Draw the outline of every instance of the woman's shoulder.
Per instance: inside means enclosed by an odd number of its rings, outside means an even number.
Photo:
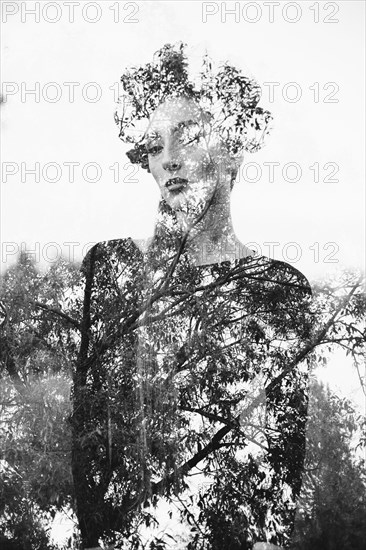
[[[244,269],[245,274],[253,280],[266,285],[282,287],[287,289],[312,295],[311,286],[306,276],[292,265],[282,261],[259,255],[254,255],[249,257],[245,258],[240,262],[240,266]]]
[[[82,261],[81,271],[85,273],[87,271],[92,267],[94,270],[101,267],[105,268],[119,263],[128,264],[133,264],[139,261],[143,253],[142,248],[138,246],[137,241],[129,237],[99,242],[92,246]]]
[[[302,290],[307,292],[311,294],[311,286],[308,280],[304,274],[292,265],[280,260],[271,260],[271,270],[274,274],[279,283],[283,283]]]

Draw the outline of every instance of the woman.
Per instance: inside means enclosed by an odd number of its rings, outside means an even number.
[[[233,549],[259,548],[261,541],[285,546],[289,543],[303,466],[307,399],[307,370],[302,363],[302,345],[310,335],[310,326],[307,314],[310,292],[306,279],[289,265],[254,255],[235,235],[230,214],[230,194],[244,151],[258,150],[268,129],[270,114],[257,107],[260,94],[259,86],[226,64],[215,74],[210,61],[205,57],[198,87],[190,78],[183,46],[166,46],[158,52],[156,62],[126,73],[121,78],[125,91],[116,120],[120,126],[120,138],[135,145],[127,156],[153,174],[162,195],[154,236],[146,244],[128,238],[95,245],[84,262],[85,287],[88,298],[84,310],[88,323],[82,361],[85,375],[74,403],[74,421],[81,435],[73,450],[91,464],[78,511],[82,529],[90,528],[87,500],[96,496],[91,487],[97,483],[103,529],[130,535],[138,519],[153,520],[144,505],[157,502],[160,496],[180,500],[182,517],[190,531],[190,548]],[[192,492],[186,491],[188,477],[201,473],[201,484]],[[94,435],[86,451],[81,442],[92,430]],[[82,474],[81,469],[73,471],[76,484]]]

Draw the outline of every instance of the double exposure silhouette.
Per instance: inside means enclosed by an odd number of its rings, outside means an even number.
[[[121,79],[124,90],[116,115],[122,140],[134,146],[128,153],[130,160],[148,170],[159,186],[161,197],[154,236],[145,242],[128,238],[99,243],[91,249],[83,263],[84,287],[83,328],[73,387],[73,473],[79,523],[85,545],[97,545],[102,533],[119,533],[129,541],[139,521],[153,522],[153,506],[163,497],[179,496],[185,503],[181,516],[191,533],[188,548],[245,550],[265,541],[284,546],[289,544],[301,481],[305,449],[308,371],[304,349],[311,338],[310,287],[305,277],[290,265],[257,255],[240,242],[234,231],[230,213],[230,193],[245,151],[257,151],[269,129],[271,114],[258,107],[260,87],[227,63],[216,71],[206,55],[198,81],[190,78],[184,45],[166,45],[158,52],[152,64],[126,71]],[[189,475],[200,471],[205,481],[193,493],[187,490]]]

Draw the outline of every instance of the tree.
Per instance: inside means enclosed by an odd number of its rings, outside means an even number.
[[[357,360],[362,352],[363,335],[360,324],[364,314],[360,274],[343,273],[343,279],[325,282],[317,289],[314,301],[309,307],[306,282],[291,268],[258,259],[233,266],[221,264],[211,273],[191,266],[178,246],[169,239],[166,246],[153,249],[147,263],[130,240],[97,245],[84,262],[82,279],[75,268],[62,262],[47,273],[40,275],[25,256],[3,276],[2,297],[4,321],[2,325],[2,413],[5,429],[2,435],[2,460],[20,474],[27,490],[20,493],[13,482],[2,509],[3,532],[9,533],[9,524],[22,524],[15,503],[22,501],[29,507],[28,533],[37,517],[46,519],[66,505],[77,511],[83,547],[96,546],[101,539],[138,548],[140,522],[153,524],[155,518],[151,506],[162,497],[182,497],[188,477],[199,466],[211,484],[192,497],[182,511],[192,524],[190,548],[246,548],[272,531],[272,542],[285,543],[290,534],[278,535],[277,521],[290,528],[291,512],[301,481],[305,438],[307,367],[317,363],[336,345],[342,345]],[[274,472],[271,480],[265,475],[269,467]],[[1,478],[5,487],[9,472]],[[67,396],[71,384],[71,404]],[[13,529],[13,540],[20,540]]]
[[[278,535],[276,525],[282,514],[288,514],[301,483],[306,411],[306,376],[302,366],[305,359],[314,364],[336,343],[343,346],[356,358],[361,354],[363,339],[358,326],[364,311],[359,275],[345,273],[343,281],[323,286],[311,309],[306,304],[306,287],[291,270],[286,274],[280,269],[281,284],[269,264],[259,262],[230,271],[224,264],[217,268],[209,282],[185,260],[182,245],[169,243],[151,252],[149,272],[144,271],[141,257],[130,241],[116,241],[94,248],[84,265],[85,285],[82,327],[83,338],[74,376],[73,413],[73,468],[81,530],[86,546],[95,544],[104,536],[117,541],[119,532],[125,540],[133,531],[135,522],[152,520],[145,511],[146,503],[156,502],[160,495],[182,494],[187,476],[198,464],[213,481],[210,494],[225,504],[227,521],[232,524],[235,492],[249,499],[252,509],[244,522],[240,520],[239,547],[243,549],[257,537],[273,532],[272,542],[284,544],[289,534]],[[262,489],[247,480],[265,479],[265,467],[250,457],[244,463],[236,454],[248,446],[247,418],[261,401],[256,397],[250,402],[247,383],[251,383],[259,372],[264,373],[267,408],[267,425],[258,432],[267,439],[264,462],[275,468],[276,474],[269,487],[264,480]],[[202,511],[199,520],[205,527],[205,549],[211,536],[212,549],[223,525],[208,516],[213,500],[201,494]],[[232,482],[236,471],[242,471],[246,486],[235,487]],[[187,418],[196,415],[202,423],[202,430],[192,429]],[[228,282],[245,281],[239,289],[228,291]],[[284,498],[284,480],[292,491],[292,497]],[[196,545],[204,544],[196,535]]]
[[[313,382],[312,389],[311,409],[309,415],[307,456],[304,479],[294,540],[293,548],[301,550],[335,550],[339,548],[346,550],[363,550],[366,537],[366,471],[364,462],[352,451],[353,439],[359,429],[360,419],[349,401],[338,397],[320,384]]]
[[[7,270],[1,280],[1,337],[0,370],[1,379],[0,400],[2,428],[0,434],[0,459],[3,466],[0,477],[1,493],[1,504],[0,533],[9,536],[24,549],[49,548],[47,527],[57,511],[72,504],[73,494],[70,463],[71,437],[69,424],[67,420],[70,414],[70,373],[72,369],[72,355],[77,344],[65,316],[55,316],[54,312],[61,311],[60,304],[67,304],[74,281],[80,279],[78,268],[61,261],[42,275],[30,259],[23,253],[17,264]]]

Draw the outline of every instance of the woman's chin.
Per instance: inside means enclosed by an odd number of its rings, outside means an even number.
[[[172,193],[172,191],[166,199],[165,199],[168,205],[175,211],[181,210],[185,211],[188,209],[189,205],[189,201],[187,201],[187,199],[186,195],[182,192],[176,193]]]

